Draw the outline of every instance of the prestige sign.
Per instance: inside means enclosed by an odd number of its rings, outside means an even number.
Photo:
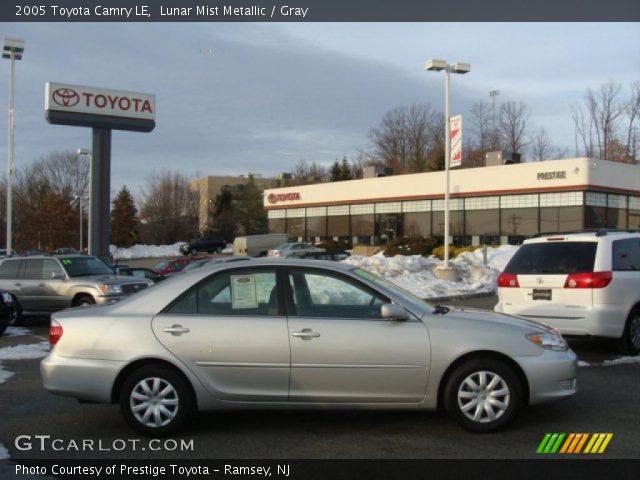
[[[272,193],[268,195],[267,199],[269,203],[274,204],[279,202],[288,201],[294,201],[302,199],[299,192],[291,192],[289,193]]]
[[[47,83],[45,91],[45,117],[50,124],[57,124],[149,132],[155,127],[155,96],[148,94],[104,89],[100,88],[54,83]]]

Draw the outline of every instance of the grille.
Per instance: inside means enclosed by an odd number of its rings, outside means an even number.
[[[131,294],[135,293],[144,289],[148,286],[146,283],[131,283],[129,284],[124,284],[122,285],[122,289],[123,293],[128,295]]]

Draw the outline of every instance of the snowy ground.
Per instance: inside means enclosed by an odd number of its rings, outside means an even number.
[[[30,335],[34,332],[24,327],[8,327],[3,335],[7,337],[16,336],[23,336]]]
[[[42,358],[49,354],[50,348],[49,342],[46,341],[33,344],[22,344],[0,348],[0,360],[14,360],[33,359]]]
[[[129,248],[119,248],[114,245],[110,245],[110,254],[114,260],[164,257],[181,256],[182,254],[178,249],[186,242],[179,242],[172,245],[163,245],[159,246],[155,245],[135,245]],[[233,249],[231,244],[228,244],[226,248],[220,253],[233,253]]]

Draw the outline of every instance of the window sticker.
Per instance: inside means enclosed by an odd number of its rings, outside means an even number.
[[[72,265],[73,263],[71,259],[62,259],[61,261],[63,265]]]
[[[255,275],[231,275],[232,305],[232,309],[239,309],[258,308],[258,303],[256,285]]]

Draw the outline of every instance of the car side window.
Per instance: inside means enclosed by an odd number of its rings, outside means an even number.
[[[313,270],[296,269],[289,272],[289,279],[293,294],[293,301],[297,316],[318,317],[349,318],[364,318],[381,319],[381,305],[390,301],[385,297],[357,281],[340,274]]]
[[[624,240],[617,240],[613,242],[612,252],[613,258],[612,262],[614,271],[640,271],[640,239],[626,239]]]
[[[25,266],[23,276],[24,279],[42,279],[42,268],[43,260],[39,259],[29,259],[25,261]]]
[[[42,268],[41,279],[52,279],[55,274],[62,275],[62,269],[56,261],[52,259],[44,259],[42,262]]]
[[[4,260],[0,265],[0,279],[18,279],[18,274],[21,264],[24,260]]]
[[[195,286],[187,292],[176,302],[167,309],[165,313],[174,314],[192,314],[212,316],[273,316],[278,315],[278,296],[276,284],[276,269],[246,269],[220,272],[209,277]]]

